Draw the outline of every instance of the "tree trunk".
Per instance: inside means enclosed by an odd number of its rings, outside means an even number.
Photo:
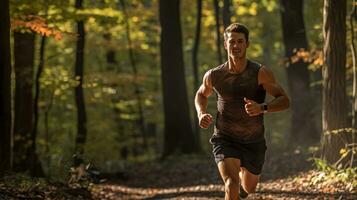
[[[224,2],[222,10],[222,17],[223,21],[224,29],[228,27],[231,23],[231,8],[232,4],[231,0],[224,0]]]
[[[183,57],[182,42],[180,19],[180,1],[176,0],[168,1],[164,0],[160,0],[159,5],[161,29],[161,59],[163,98],[165,119],[164,144],[163,157],[177,152],[188,153],[196,152],[198,149],[198,141],[196,141],[192,130],[190,118],[185,77]]]
[[[301,59],[297,62],[293,63],[289,60],[295,53],[296,50],[302,49],[307,50],[308,48],[308,44],[305,29],[303,14],[303,0],[296,0],[292,1],[288,0],[281,0],[282,9],[281,10],[282,27],[283,33],[283,39],[285,47],[285,55],[288,60],[287,74],[288,76],[288,84],[292,102],[292,106],[291,131],[289,139],[290,144],[299,143],[297,144],[304,145],[314,143],[319,140],[319,134],[316,128],[314,118],[311,112],[314,105],[313,99],[312,99],[309,85],[310,81],[308,67],[309,63],[305,62]],[[300,128],[304,126],[304,130]]]
[[[128,49],[130,62],[133,70],[134,80],[134,84],[136,100],[137,100],[138,104],[139,119],[137,121],[138,126],[140,127],[140,131],[142,135],[143,141],[143,145],[144,149],[147,149],[147,139],[145,127],[144,116],[144,111],[143,109],[141,97],[140,90],[137,79],[138,75],[136,64],[134,56],[134,53],[131,40],[131,34],[130,30],[129,17],[126,11],[126,8],[124,0],[120,0],[121,5],[123,9],[124,14],[124,18],[126,26],[126,32],[128,44]]]
[[[353,65],[352,67],[353,71],[353,90],[352,107],[352,111],[351,109],[352,115],[352,129],[353,127],[351,142],[351,149],[356,148],[357,142],[356,138],[357,122],[357,83],[356,54],[356,50],[354,40],[355,40],[354,29],[354,23],[355,19],[357,16],[357,9],[356,0],[353,0],[354,5],[350,14],[350,20],[349,18],[351,36],[351,40],[350,45],[352,57]],[[350,167],[354,167],[355,159],[355,155],[356,153],[352,151],[350,162]]]
[[[352,128],[357,129],[357,85],[356,58],[356,50],[354,40],[355,40],[354,29],[354,17],[357,16],[357,11],[356,7],[357,5],[354,5],[350,14],[349,24],[350,24],[351,41],[350,44],[352,60],[353,78],[353,86],[352,113]]]
[[[54,89],[52,89],[51,92],[50,97],[47,103],[46,107],[44,111],[45,135],[45,146],[44,153],[46,156],[46,165],[48,170],[47,172],[47,176],[50,177],[51,175],[50,166],[51,168],[51,162],[50,145],[50,141],[49,122],[49,117],[50,111],[52,107],[54,99]]]
[[[111,48],[109,48],[106,52],[106,60],[108,65],[106,69],[109,70],[114,70],[115,68],[115,71],[119,71],[117,64],[118,64],[118,63],[115,57],[116,51]],[[111,35],[110,33],[106,33],[105,35],[104,33],[104,38],[108,44],[110,44],[111,43],[112,39],[111,40]],[[108,45],[110,46],[112,45],[110,45]]]
[[[35,36],[33,33],[26,33],[14,32],[14,66],[16,79],[15,94],[14,131],[13,162],[13,169],[18,172],[25,172],[29,167],[29,159],[31,156],[27,153],[35,153],[30,150],[33,142],[31,138],[33,127],[33,98],[32,94],[33,76],[34,58]]]
[[[345,77],[346,77],[346,27],[346,0],[325,0],[324,3],[323,26],[324,42],[324,50],[323,87],[323,110],[322,114],[323,126],[322,147],[322,158],[331,164],[335,163],[340,157],[339,150],[344,147],[347,142],[347,134],[341,129],[347,127],[347,103]]]
[[[77,23],[77,35],[78,33],[77,42],[75,64],[75,76],[79,83],[75,88],[75,100],[77,108],[77,133],[75,147],[75,153],[80,155],[84,153],[84,147],[86,140],[87,133],[86,124],[87,121],[85,104],[82,84],[83,84],[84,59],[85,32],[84,27],[84,21],[80,19]],[[75,5],[76,9],[82,9],[82,0],[76,0]]]
[[[118,138],[123,138],[125,130],[125,126],[124,122],[121,118],[120,116],[122,111],[121,110],[121,109],[115,106],[114,105],[118,102],[119,102],[122,97],[118,93],[118,95],[112,98],[111,100],[114,116],[114,121],[116,122],[117,128]],[[116,72],[118,72],[121,70],[117,69],[118,65],[118,61],[116,59],[116,51],[112,49],[108,49],[106,52],[106,61],[109,67],[108,70],[113,70],[113,67],[110,66],[115,66]],[[119,150],[119,158],[123,160],[126,160],[128,156],[128,148],[125,146]],[[105,40],[109,43],[111,43],[111,37],[110,33],[104,35]],[[117,85],[111,85],[111,87],[117,87]]]
[[[31,135],[31,141],[33,141],[31,147],[31,151],[30,156],[31,154],[30,162],[32,162],[32,164],[28,164],[31,166],[30,170],[32,175],[34,176],[38,176],[39,177],[44,175],[42,167],[36,153],[36,141],[38,128],[39,114],[39,110],[38,106],[40,95],[40,79],[43,71],[45,59],[45,52],[46,36],[42,36],[41,41],[40,50],[40,54],[39,63],[35,78],[35,90],[33,108],[33,127]]]
[[[199,80],[198,76],[199,72],[199,68],[198,59],[197,60],[198,55],[200,39],[201,28],[202,8],[202,0],[197,0],[197,4],[196,31],[195,35],[194,44],[192,52],[192,63],[194,79],[194,96],[199,86]],[[196,137],[199,144],[200,144],[200,130],[199,123],[197,115],[197,111],[195,110],[194,120],[195,124],[194,126],[195,130],[194,133]]]
[[[218,0],[213,0],[214,2],[215,17],[216,25],[216,43],[217,49],[218,61],[218,65],[223,63],[221,62],[223,62],[221,50],[221,40],[220,25],[220,21],[219,8],[219,4]]]
[[[200,40],[201,27],[202,9],[202,0],[197,0],[197,4],[196,29],[195,35],[194,44],[192,52],[192,63],[193,67],[194,83],[194,91],[196,91],[198,89],[199,85],[199,77],[198,79],[199,74],[199,70],[198,58],[197,60],[198,55]]]
[[[0,3],[0,67],[0,177],[2,177],[5,171],[10,170],[11,164],[11,77],[11,58],[10,51],[11,53],[10,44],[10,28],[9,5],[9,0],[2,0]]]

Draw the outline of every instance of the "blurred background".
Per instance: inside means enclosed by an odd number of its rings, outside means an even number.
[[[287,1],[261,0],[257,1],[241,0],[178,1],[138,0],[70,0],[66,1],[50,0],[9,0],[10,21],[11,69],[11,110],[11,156],[12,170],[19,172],[28,172],[35,176],[42,175],[57,180],[67,180],[69,169],[79,163],[91,163],[103,173],[113,173],[126,170],[128,164],[162,160],[182,154],[204,155],[210,159],[211,147],[208,141],[214,131],[212,126],[206,130],[199,129],[194,106],[194,95],[206,71],[225,62],[227,58],[223,45],[223,30],[231,23],[237,22],[245,24],[250,29],[250,46],[248,50],[248,58],[262,63],[272,70],[277,80],[288,93],[291,100],[290,110],[265,115],[266,138],[269,150],[268,157],[277,153],[290,152],[294,154],[306,153],[322,166],[331,166],[335,169],[345,169],[356,166],[355,114],[356,110],[355,78],[354,36],[357,30],[353,25],[356,19],[355,2],[351,0],[331,2],[324,13],[324,0]],[[216,110],[216,97],[212,95],[207,109],[214,117]],[[8,155],[9,149],[2,148],[3,155]],[[7,141],[2,138],[3,148]],[[324,29],[327,33],[324,40]]]

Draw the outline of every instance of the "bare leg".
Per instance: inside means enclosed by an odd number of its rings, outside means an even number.
[[[224,160],[219,162],[218,165],[219,171],[225,185],[225,200],[234,200],[239,199],[239,195],[238,195],[240,183],[239,178],[240,164],[240,160],[235,158],[225,158]]]
[[[260,178],[260,175],[255,175],[249,172],[246,168],[243,167],[242,166],[239,174],[242,186],[244,190],[248,193],[254,193],[255,191]]]

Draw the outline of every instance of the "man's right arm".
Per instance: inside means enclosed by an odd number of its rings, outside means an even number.
[[[207,113],[206,112],[208,102],[208,98],[212,93],[212,88],[211,79],[210,75],[211,71],[206,72],[206,73],[203,78],[203,82],[199,89],[198,90],[195,97],[195,105],[197,113],[199,120],[199,124],[201,128],[208,128],[210,124],[211,124],[213,120],[211,115]]]

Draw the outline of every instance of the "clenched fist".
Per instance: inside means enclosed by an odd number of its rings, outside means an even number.
[[[213,121],[213,119],[211,115],[206,113],[202,113],[204,114],[200,114],[199,117],[199,126],[202,128],[207,129]]]
[[[250,100],[246,98],[244,98],[245,104],[245,110],[249,116],[256,116],[261,114],[262,112],[262,106],[259,104],[252,100]]]

